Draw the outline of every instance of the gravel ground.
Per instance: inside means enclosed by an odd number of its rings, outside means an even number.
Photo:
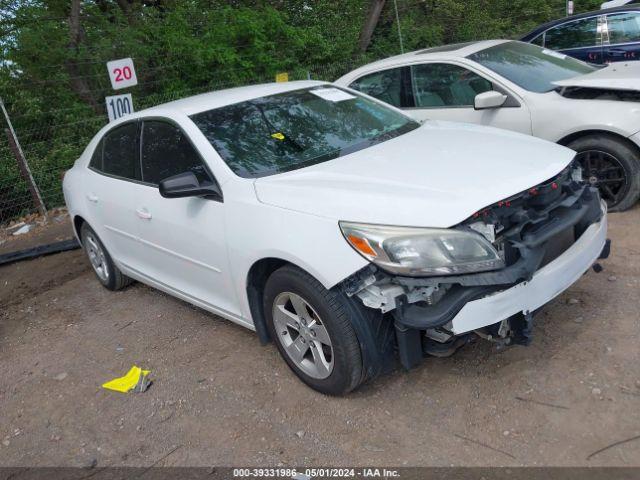
[[[630,212],[610,216],[613,253],[602,274],[588,273],[573,287],[545,308],[536,320],[533,345],[499,351],[483,340],[464,348],[450,359],[427,359],[422,366],[410,372],[398,371],[367,385],[345,398],[327,398],[308,389],[291,374],[273,346],[262,347],[251,332],[138,283],[116,294],[101,288],[79,250],[0,267],[0,466],[138,466],[281,465],[461,465],[640,466],[640,426],[639,312],[640,232],[640,207]],[[125,395],[100,389],[102,382],[125,373],[133,363],[152,370],[153,384],[146,393]]]

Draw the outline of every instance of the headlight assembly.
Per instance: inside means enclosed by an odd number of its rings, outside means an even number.
[[[490,242],[479,234],[451,229],[438,229],[385,226],[340,222],[340,227],[345,238],[355,250],[368,260],[389,272],[406,276],[432,276],[465,274],[499,269],[505,266],[504,262]]]

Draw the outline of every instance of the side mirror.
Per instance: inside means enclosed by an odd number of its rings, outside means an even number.
[[[194,173],[190,171],[169,177],[161,181],[159,185],[159,191],[162,197],[169,198],[203,197],[208,198],[222,199],[222,193],[217,184],[208,182],[201,184]]]
[[[499,108],[503,106],[506,101],[508,97],[500,92],[494,91],[488,91],[483,93],[479,94],[475,97],[474,106],[475,110],[491,109],[495,108]]]

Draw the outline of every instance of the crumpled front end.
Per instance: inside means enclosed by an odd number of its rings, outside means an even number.
[[[569,99],[584,100],[598,100],[607,101],[630,102],[640,102],[640,91],[635,90],[608,88],[577,87],[559,87],[556,91],[562,96]]]
[[[470,332],[504,345],[512,343],[525,344],[530,342],[533,313],[569,287],[600,258],[607,258],[610,244],[607,238],[606,205],[602,202],[596,189],[582,182],[579,167],[569,167],[554,178],[524,192],[485,208],[454,228],[464,230],[472,230],[484,236],[498,251],[506,266],[499,270],[481,273],[435,277],[406,277],[390,274],[372,265],[359,272],[344,283],[346,294],[359,298],[366,307],[379,310],[394,321],[400,359],[405,367],[410,368],[420,361],[424,352],[443,356],[451,353],[468,340]]]

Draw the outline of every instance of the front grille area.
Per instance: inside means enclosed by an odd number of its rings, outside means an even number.
[[[531,280],[536,271],[558,257],[573,245],[591,225],[600,220],[603,214],[600,197],[597,189],[575,178],[581,178],[580,171],[576,172],[570,167],[550,180],[481,210],[455,228],[481,234],[491,241],[505,261],[506,266],[502,269],[468,274],[418,278],[394,277],[394,282],[411,288],[429,286],[462,288],[461,292],[468,288],[479,294],[500,290],[523,281]]]
[[[546,247],[544,255],[540,264],[539,267],[540,269],[560,256],[574,244],[576,240],[575,231],[575,227],[570,227],[563,230],[549,239],[546,243]]]
[[[557,176],[533,188],[483,209],[456,228],[471,230],[490,240],[507,261],[503,269],[460,275],[418,278],[412,277],[394,277],[391,282],[409,289],[430,287],[446,291],[440,300],[432,305],[427,305],[423,302],[408,304],[400,302],[394,313],[396,322],[407,328],[406,332],[413,330],[428,330],[446,326],[468,303],[508,289],[522,282],[531,280],[539,269],[556,259],[574,245],[587,229],[602,218],[603,210],[597,189],[574,179],[582,177],[570,167]],[[526,311],[523,316],[515,317],[518,322],[510,325],[517,333],[513,341],[525,343],[529,342],[531,313]]]
[[[477,231],[488,230],[494,233],[490,239],[504,258],[507,266],[513,265],[528,255],[534,250],[540,258],[537,268],[545,265],[566,251],[582,234],[586,228],[600,217],[601,213],[598,191],[581,181],[575,180],[581,176],[573,171],[573,167],[568,167],[558,175],[543,183],[479,211],[462,224],[463,228],[471,228]]]

